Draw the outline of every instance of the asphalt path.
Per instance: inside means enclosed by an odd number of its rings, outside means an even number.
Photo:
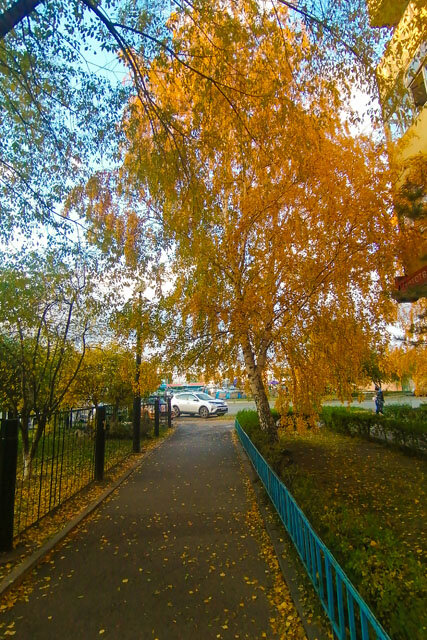
[[[218,639],[278,640],[278,633],[270,626],[276,612],[268,596],[277,588],[252,517],[253,501],[232,435],[233,422],[181,418],[177,423],[175,432],[149,456],[94,514],[86,519],[44,563],[28,578],[14,607],[0,616],[0,639],[13,636],[19,640],[93,639],[129,640],[133,639],[182,640],[189,638]]]

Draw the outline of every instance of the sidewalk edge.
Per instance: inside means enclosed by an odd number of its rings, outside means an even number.
[[[235,443],[245,471],[249,478],[257,499],[257,503],[268,535],[273,546],[284,579],[299,616],[308,640],[327,640],[325,633],[316,622],[309,623],[305,614],[303,605],[300,598],[299,584],[301,583],[299,576],[303,570],[298,565],[298,559],[295,552],[295,557],[289,557],[288,553],[284,559],[284,544],[280,542],[280,537],[287,537],[288,535],[283,525],[280,532],[277,526],[270,522],[271,514],[268,513],[269,507],[272,511],[274,508],[271,504],[267,494],[246,453],[239,439],[235,438]],[[317,597],[314,591],[313,595]]]
[[[46,555],[89,515],[98,508],[101,503],[108,497],[165,441],[162,439],[136,461],[132,467],[110,485],[94,500],[81,512],[57,533],[26,559],[15,567],[0,583],[0,599],[11,589],[17,587],[36,566],[41,563]]]

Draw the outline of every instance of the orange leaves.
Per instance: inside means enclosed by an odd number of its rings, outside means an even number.
[[[197,30],[189,19],[175,23],[176,39],[171,45],[185,51],[199,72],[191,71],[165,54],[152,62],[149,85],[157,102],[172,118],[180,134],[172,136],[152,131],[144,113],[135,108],[129,116],[129,129],[135,134],[129,139],[126,160],[127,179],[145,196],[147,188],[155,205],[163,211],[163,233],[174,245],[173,269],[175,274],[174,314],[182,314],[182,326],[194,336],[211,337],[213,349],[202,348],[207,368],[233,365],[245,349],[246,374],[253,363],[252,380],[259,379],[252,392],[262,395],[259,376],[270,361],[279,365],[288,377],[292,399],[305,411],[315,406],[328,384],[338,385],[345,395],[360,372],[366,345],[376,342],[379,324],[390,315],[390,306],[381,289],[391,278],[395,232],[388,211],[389,195],[388,174],[375,143],[366,138],[351,138],[341,122],[336,88],[310,73],[307,56],[312,54],[304,35],[296,32],[284,13],[282,26],[273,12],[264,11],[261,21],[257,6],[238,2],[234,13],[213,2],[207,13],[197,13]],[[205,76],[219,80],[214,86]],[[179,160],[185,161],[185,172]]]

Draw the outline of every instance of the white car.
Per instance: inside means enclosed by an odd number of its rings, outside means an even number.
[[[223,400],[214,398],[203,392],[181,392],[174,395],[171,400],[171,404],[173,412],[176,418],[181,414],[186,413],[192,415],[197,414],[204,418],[211,416],[221,416],[228,412],[228,406]]]

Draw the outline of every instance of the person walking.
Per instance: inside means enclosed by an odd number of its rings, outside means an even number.
[[[376,414],[380,414],[383,415],[384,399],[384,395],[382,390],[380,386],[379,385],[375,385],[376,397],[375,395]]]

